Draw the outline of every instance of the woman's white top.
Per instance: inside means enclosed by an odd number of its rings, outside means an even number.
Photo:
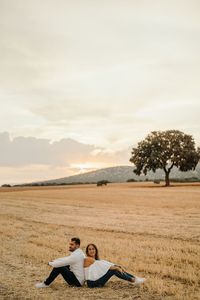
[[[110,267],[114,265],[113,263],[103,260],[95,260],[95,262],[88,267],[84,268],[85,276],[85,278],[86,280],[95,281],[99,279],[106,274]]]

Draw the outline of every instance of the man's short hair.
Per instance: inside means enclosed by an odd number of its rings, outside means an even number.
[[[74,237],[70,239],[72,240],[70,241],[76,242],[74,243],[80,246],[80,242],[81,243],[79,238],[75,237]]]

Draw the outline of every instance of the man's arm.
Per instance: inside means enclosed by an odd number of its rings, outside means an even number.
[[[56,268],[69,265],[73,263],[75,263],[73,262],[77,259],[71,255],[66,257],[55,259],[57,260],[52,261],[48,263],[49,265]]]

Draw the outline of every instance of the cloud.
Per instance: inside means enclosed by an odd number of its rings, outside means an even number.
[[[1,153],[0,160],[0,166],[21,166],[37,164],[50,165],[63,165],[68,166],[71,162],[78,161],[86,160],[90,157],[90,152],[96,148],[91,145],[86,145],[75,141],[71,139],[63,139],[58,142],[56,141],[52,143],[46,139],[40,139],[33,137],[15,137],[12,141],[10,138],[8,133],[1,133],[0,136]]]
[[[82,172],[115,165],[128,164],[129,162],[130,151],[128,150],[120,151],[116,152],[93,146],[95,145],[84,144],[71,139],[63,139],[59,141],[50,142],[48,139],[40,139],[33,137],[16,137],[11,140],[9,133],[5,132],[0,134],[0,145],[1,149],[0,162],[0,172],[1,178],[0,183],[9,180],[9,182],[17,182],[39,180],[43,180],[52,178],[70,176]]]

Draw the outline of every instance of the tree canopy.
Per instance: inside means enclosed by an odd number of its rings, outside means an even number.
[[[200,159],[200,148],[195,149],[195,143],[193,137],[178,130],[168,130],[166,131],[154,131],[149,134],[145,139],[138,143],[137,148],[132,148],[132,156],[130,160],[135,166],[134,173],[138,175],[142,173],[146,175],[148,171],[152,170],[154,173],[158,169],[163,169],[165,173],[165,178],[166,186],[170,186],[169,175],[171,170],[175,166],[181,171],[185,171],[194,170]]]

